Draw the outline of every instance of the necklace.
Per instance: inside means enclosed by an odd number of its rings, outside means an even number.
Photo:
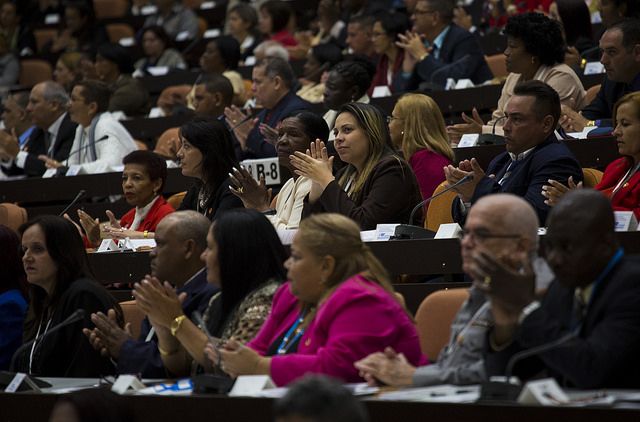
[[[613,198],[613,197],[622,187],[626,187],[626,184],[632,177],[640,168],[640,163],[639,163],[633,167],[629,168],[629,169],[625,175],[618,183],[613,190],[610,197]]]
[[[206,206],[210,198],[211,194],[206,188],[204,185],[199,191],[198,195],[197,208],[197,212],[204,214],[206,214]]]
[[[305,330],[304,327],[300,327],[306,315],[306,309],[300,313],[298,318],[287,332],[284,337],[279,346],[277,350],[277,355],[282,355],[286,354],[293,344],[295,344],[304,333]]]

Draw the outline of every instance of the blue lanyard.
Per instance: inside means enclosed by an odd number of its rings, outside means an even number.
[[[306,310],[301,312],[299,317],[286,333],[281,342],[277,350],[277,354],[280,355],[285,354],[292,345],[295,344],[304,333],[304,327],[296,331],[298,326],[302,323],[304,319],[306,314]],[[296,332],[295,335],[290,342],[289,339],[294,331]]]
[[[589,309],[595,295],[600,285],[603,281],[608,275],[616,264],[621,260],[624,255],[624,251],[621,246],[610,260],[605,268],[597,278],[594,283],[588,303],[586,309]]]

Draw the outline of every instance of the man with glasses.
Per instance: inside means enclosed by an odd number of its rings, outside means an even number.
[[[490,306],[481,290],[473,286],[469,291],[470,295],[457,314],[452,324],[449,344],[440,352],[434,364],[417,368],[408,363],[402,355],[389,348],[382,352],[375,353],[355,363],[361,374],[369,383],[374,384],[380,381],[392,386],[423,386],[441,384],[469,384],[480,383],[486,379],[483,356],[487,331],[493,324]],[[484,283],[484,275],[479,274],[477,261],[486,256],[490,257],[516,273],[530,274],[532,265],[537,276],[536,285],[543,289],[552,277],[543,261],[536,258],[538,221],[535,212],[527,202],[516,196],[508,194],[495,194],[480,199],[470,211],[461,240],[461,253],[464,271],[477,282]]]
[[[462,223],[470,206],[483,196],[499,192],[512,193],[522,197],[532,205],[538,215],[541,225],[545,223],[549,208],[540,192],[549,179],[566,181],[571,176],[576,180],[582,180],[582,171],[578,162],[569,149],[555,138],[554,132],[560,116],[560,100],[556,91],[544,82],[532,80],[517,85],[505,111],[506,120],[503,126],[506,146],[506,151],[493,159],[485,172],[475,159],[460,162],[458,168],[451,165],[444,168],[447,181],[451,186],[465,176],[472,176],[472,180],[455,188],[459,195],[452,207],[453,218]]]
[[[414,90],[421,86],[443,88],[447,82],[447,78],[460,79],[471,79],[474,83],[479,84],[487,80],[492,79],[493,75],[486,62],[480,45],[475,37],[469,32],[453,23],[454,11],[454,2],[450,0],[418,0],[411,16],[414,25],[413,32],[409,32],[404,35],[400,34],[397,45],[405,51],[402,76],[405,80],[405,91]]]
[[[544,238],[544,253],[556,277],[541,302],[535,300],[533,278],[531,271],[515,272],[494,258],[482,256],[475,264],[474,279],[484,280],[475,286],[489,296],[495,323],[489,334],[489,348],[485,356],[487,375],[504,374],[508,363],[515,353],[554,343],[557,347],[522,360],[515,364],[513,373],[523,380],[541,374],[553,377],[562,385],[584,389],[605,388],[636,388],[640,383],[640,288],[640,260],[625,255],[616,238],[614,215],[609,200],[599,192],[585,189],[568,192],[549,214],[547,234]]]

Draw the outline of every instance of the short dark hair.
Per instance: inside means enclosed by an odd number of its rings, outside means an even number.
[[[575,46],[576,42],[579,38],[584,38],[591,40],[593,36],[590,13],[589,9],[584,0],[556,0],[559,15],[561,20],[565,35],[566,43],[571,46]]]
[[[271,33],[276,33],[281,31],[287,27],[293,11],[291,7],[287,2],[279,0],[268,0],[260,6],[260,10],[265,10],[271,18],[272,26]]]
[[[2,273],[0,276],[0,294],[13,289],[18,289],[26,298],[27,288],[26,275],[24,269],[21,258],[22,257],[20,240],[17,233],[12,229],[4,225],[0,224],[0,268],[2,268]]]
[[[101,81],[90,79],[85,79],[76,83],[75,86],[79,86],[83,88],[82,92],[86,105],[95,102],[97,105],[97,112],[100,113],[108,110],[109,101],[112,93],[108,85]]]
[[[640,19],[625,19],[609,27],[606,31],[618,30],[622,33],[623,37],[622,41],[622,45],[628,50],[632,49],[636,44],[640,44]]]
[[[258,22],[258,16],[255,8],[246,3],[238,3],[229,10],[227,15],[233,12],[237,13],[240,18],[244,21],[250,23],[248,30],[251,33],[255,33]]]
[[[616,7],[619,8],[624,5],[626,8],[624,18],[640,18],[640,3],[636,0],[613,0]]]
[[[286,277],[286,271],[283,265],[287,257],[286,252],[273,226],[265,216],[256,210],[239,208],[222,213],[211,227],[213,237],[218,246],[218,261],[220,265],[220,279],[222,295],[222,314],[227,316],[247,295],[269,279],[284,281]]]
[[[375,67],[365,58],[357,56],[352,56],[352,57],[335,65],[331,70],[331,72],[336,72],[344,79],[348,86],[354,86],[358,87],[358,98],[365,94],[370,86],[375,72]]]
[[[454,15],[455,3],[451,0],[417,0],[420,1],[424,1],[428,2],[431,9],[439,14],[443,21],[448,22],[452,22]]]
[[[26,90],[22,90],[24,91],[20,91],[14,92],[10,95],[21,109],[26,109],[27,106],[29,101],[30,92]]]
[[[341,61],[342,61],[342,52],[340,48],[336,44],[330,43],[321,43],[311,48],[311,55],[322,65],[328,64],[328,69],[332,67]]]
[[[212,40],[216,45],[217,49],[226,69],[234,70],[238,68],[238,64],[241,58],[240,45],[236,39],[228,35],[223,35]]]
[[[229,79],[222,75],[218,74],[201,74],[195,84],[198,85],[204,85],[207,92],[212,93],[218,93],[222,94],[223,100],[225,102],[225,106],[231,106],[234,94],[233,87]]]
[[[326,143],[328,139],[329,131],[327,123],[320,115],[307,111],[293,111],[288,117],[298,118],[304,126],[304,132],[310,139],[310,141],[315,141],[317,138]]]
[[[375,22],[379,22],[388,37],[393,40],[396,40],[398,34],[404,34],[410,27],[410,22],[406,15],[402,13],[381,13],[376,16]]]
[[[92,274],[82,239],[77,229],[72,222],[58,216],[50,215],[41,215],[20,226],[19,231],[21,236],[31,227],[37,225],[43,232],[48,253],[57,266],[56,283],[50,295],[50,305],[55,304],[72,283],[81,278],[87,277],[92,278]],[[40,296],[32,298],[36,313],[42,310],[44,297]]]
[[[140,39],[142,39],[145,33],[150,31],[158,38],[164,43],[165,49],[172,47],[172,40],[163,27],[158,25],[149,25],[151,26],[144,27],[141,34]]]
[[[349,24],[357,24],[364,28],[368,28],[370,31],[374,23],[374,17],[371,15],[363,14],[365,15],[359,15],[350,17],[348,23]]]
[[[112,62],[117,65],[120,73],[125,74],[131,74],[135,70],[133,60],[131,55],[125,48],[118,44],[112,43],[106,43],[100,45],[97,50],[97,55]]]
[[[203,183],[214,192],[223,181],[227,178],[233,167],[237,165],[232,139],[228,128],[221,122],[213,117],[201,116],[197,116],[181,126],[179,131],[180,137],[185,139],[200,151],[203,156],[202,168],[204,173],[203,178]]]
[[[564,55],[565,45],[560,25],[558,22],[547,17],[540,13],[531,12],[513,16],[508,19],[504,32],[506,35],[520,40],[524,43],[525,50],[529,53],[538,58],[543,65],[550,66],[564,62]]]
[[[285,395],[274,403],[274,418],[283,418],[289,416],[300,416],[314,422],[364,422],[369,421],[367,411],[363,404],[346,389],[342,384],[337,381],[322,375],[309,375],[291,385]]]
[[[295,74],[289,62],[279,57],[266,57],[266,58],[257,63],[254,67],[264,67],[265,76],[266,75],[271,78],[278,76],[282,79],[283,83],[289,88],[293,87],[295,80]]]
[[[548,115],[552,116],[554,120],[553,128],[555,128],[560,117],[561,111],[561,105],[558,93],[546,83],[536,80],[531,80],[517,84],[514,90],[514,95],[521,96],[530,96],[535,98],[534,111],[537,117],[541,119]]]
[[[148,150],[136,150],[125,156],[122,161],[124,165],[131,164],[138,164],[144,166],[149,177],[152,181],[159,180],[162,182],[158,193],[160,194],[163,190],[167,177],[167,170],[166,161],[156,153]]]

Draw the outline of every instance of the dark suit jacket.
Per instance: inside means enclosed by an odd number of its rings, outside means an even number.
[[[582,110],[582,115],[589,120],[605,120],[598,125],[600,126],[613,127],[612,120],[613,108],[616,102],[623,96],[628,93],[640,90],[640,74],[638,74],[632,83],[628,84],[621,82],[613,82],[606,76],[595,99]]]
[[[640,259],[624,257],[613,269],[595,291],[581,326],[575,339],[570,340],[563,346],[522,361],[515,366],[514,373],[524,380],[544,369],[562,384],[584,389],[607,388],[638,388],[640,384],[640,301]],[[504,373],[509,358],[518,351],[542,345],[568,334],[577,320],[572,321],[574,290],[563,286],[556,281],[551,284],[542,302],[542,306],[527,317],[517,331],[512,345],[501,352],[488,352],[485,359],[488,376]]]
[[[240,151],[239,145],[237,145],[236,154],[239,161],[247,159],[254,159],[272,157],[276,156],[276,151],[275,147],[266,141],[259,131],[259,124],[264,123],[273,128],[275,128],[279,122],[293,112],[300,110],[306,110],[310,108],[310,104],[296,95],[294,90],[292,90],[284,97],[283,97],[277,105],[271,109],[263,109],[257,116],[258,122],[249,134],[247,140],[247,149],[244,151]]]
[[[210,197],[205,206],[206,212],[202,213],[213,222],[222,212],[236,208],[244,208],[242,201],[232,193],[229,189],[231,182],[230,178],[227,178],[219,185],[214,193]],[[188,190],[179,207],[178,210],[198,210],[198,196],[201,184],[197,183]]]
[[[25,174],[32,177],[39,177],[43,175],[46,170],[45,163],[38,159],[38,155],[47,153],[44,136],[46,131],[40,128],[36,128],[26,142],[23,150],[29,153],[25,162],[24,169],[19,168],[14,164],[7,173],[13,175]],[[53,152],[53,159],[61,162],[67,159],[74,140],[77,123],[71,121],[67,112],[61,123],[56,139]]]
[[[139,340],[127,340],[122,346],[118,360],[117,374],[140,374],[145,378],[164,378],[168,376],[163,364],[157,345],[157,339],[155,335],[149,342],[145,341],[151,329],[150,321],[145,317],[142,322]],[[207,282],[207,271],[202,271],[187,284],[178,290],[178,294],[186,292],[187,296],[182,306],[183,311],[189,318],[196,309],[202,313],[207,308],[210,298],[218,290]]]
[[[108,109],[110,111],[123,111],[128,117],[137,116],[145,116],[149,110],[149,95],[146,89],[140,81],[128,75],[122,75],[116,82],[112,84],[111,88],[113,92],[110,98]]]
[[[340,213],[354,220],[360,225],[362,230],[375,229],[377,224],[384,223],[407,223],[412,209],[422,200],[421,194],[414,174],[408,163],[390,154],[383,157],[374,168],[359,193],[352,200],[337,182],[348,167],[343,168],[336,175],[336,179],[327,186],[318,200],[313,204],[309,203],[306,196],[302,214],[303,218],[315,213],[330,212]]]
[[[543,185],[548,184],[547,179],[554,179],[566,185],[570,175],[576,183],[582,180],[582,170],[577,160],[566,145],[556,140],[555,135],[551,134],[546,140],[537,146],[515,167],[510,175],[501,186],[498,182],[504,175],[511,161],[510,156],[506,151],[493,159],[486,170],[486,176],[482,178],[476,187],[471,202],[475,203],[479,198],[492,193],[510,193],[520,196],[532,205],[538,216],[540,224],[544,225],[550,208],[544,202],[545,198],[541,194]],[[452,211],[454,220],[458,222],[464,222],[464,217],[461,212],[460,200],[458,198],[453,202]],[[494,174],[496,177],[487,177]]]
[[[405,90],[416,90],[420,84],[425,82],[440,87],[444,87],[448,77],[457,80],[467,78],[478,84],[494,77],[486,62],[482,49],[474,35],[455,24],[449,25],[449,31],[445,37],[437,60],[431,53],[417,64],[405,87]]]

